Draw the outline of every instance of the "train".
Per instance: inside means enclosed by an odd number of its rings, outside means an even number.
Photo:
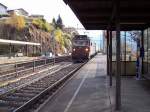
[[[94,54],[95,56],[97,52],[96,49],[96,43],[93,43],[87,35],[75,35],[73,39],[72,40],[72,61],[75,62],[83,62],[88,60],[94,56]]]

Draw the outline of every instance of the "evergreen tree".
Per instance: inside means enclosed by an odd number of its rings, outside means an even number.
[[[58,28],[62,29],[63,27],[63,22],[61,17],[60,16],[59,14],[57,21],[56,22],[57,29]]]
[[[56,21],[54,17],[52,20],[52,24],[55,29],[56,27]]]

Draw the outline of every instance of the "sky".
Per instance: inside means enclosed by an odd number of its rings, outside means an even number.
[[[84,28],[80,22],[72,11],[69,6],[66,5],[63,1],[64,0],[0,0],[0,4],[1,3],[8,7],[8,10],[14,9],[21,8],[25,9],[29,14],[37,14],[44,15],[45,19],[49,22],[51,22],[53,18],[57,18],[60,13],[61,18],[62,16],[63,23],[67,28],[68,26],[77,28],[84,29]],[[102,32],[100,31],[94,31],[78,30],[80,34],[86,34],[90,36],[92,40],[99,44],[100,41],[102,37]]]
[[[63,1],[64,0],[0,0],[0,4],[1,3],[7,6],[8,8],[8,10],[14,9],[21,8],[25,9],[29,14],[39,14],[44,15],[46,20],[49,22],[53,21],[52,20],[52,18],[56,18],[56,20],[59,14],[60,14],[62,18],[65,25],[68,26],[72,26],[77,27],[77,23],[79,27],[83,27],[72,11],[70,9]]]

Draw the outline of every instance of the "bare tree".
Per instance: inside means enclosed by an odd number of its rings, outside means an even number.
[[[128,33],[130,38],[135,42],[137,43],[141,36],[141,32],[139,31],[129,31]]]

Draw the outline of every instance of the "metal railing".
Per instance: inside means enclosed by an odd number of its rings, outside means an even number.
[[[59,62],[66,61],[71,61],[71,56],[59,56],[61,57],[56,57],[55,59],[55,63],[53,62],[54,60],[53,58],[37,59],[30,61],[25,61],[20,63],[18,62],[4,65],[0,65],[0,77],[4,76],[5,75],[9,75],[14,74],[18,75],[20,73],[28,71],[32,71],[34,72],[37,68],[39,69],[43,67],[44,66],[48,65],[52,65]]]

